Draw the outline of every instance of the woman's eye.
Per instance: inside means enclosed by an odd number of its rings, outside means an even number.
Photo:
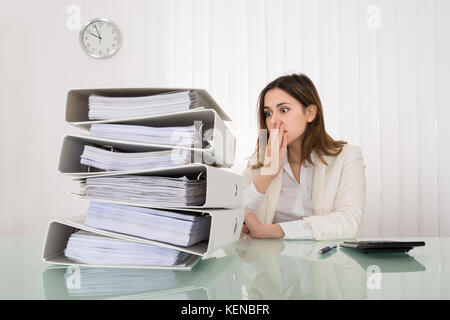
[[[272,115],[272,113],[268,111],[266,112],[265,113],[266,118],[267,117]]]
[[[288,108],[281,108],[281,112],[285,113],[286,112],[288,111]]]

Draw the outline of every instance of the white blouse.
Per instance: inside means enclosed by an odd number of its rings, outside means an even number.
[[[297,182],[286,156],[283,163],[283,182],[279,200],[273,223],[278,223],[285,234],[284,239],[314,239],[311,227],[307,222],[300,220],[304,217],[313,215],[312,194],[313,166],[306,166],[302,165],[300,172],[300,183]],[[244,192],[244,209],[247,210],[255,211],[266,195],[258,192],[252,181]]]

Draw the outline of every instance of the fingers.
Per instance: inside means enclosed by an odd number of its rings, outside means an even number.
[[[287,149],[287,132],[283,132],[285,131],[283,130],[282,136],[281,140],[282,138],[280,149],[282,151],[286,149]]]
[[[275,148],[279,149],[281,142],[280,138],[281,134],[281,126],[282,126],[281,122],[277,120],[277,121],[274,122],[270,131],[270,135],[269,138],[274,145]]]
[[[272,147],[272,143],[274,144],[273,146],[275,150],[279,149],[281,143],[280,138],[280,127],[281,123],[277,120],[278,121],[272,122],[270,123],[269,130],[269,135],[267,143],[266,155],[269,157],[271,156]]]
[[[248,220],[248,214],[249,216],[252,212],[251,210],[247,210],[245,213],[244,217],[244,221],[242,227],[242,232],[249,235],[250,231],[246,224],[246,220]]]
[[[281,121],[277,120],[269,124],[270,128],[268,141],[267,142],[266,153],[266,157],[264,163],[265,166],[269,166],[273,170],[274,174],[278,172],[282,166],[285,154],[287,150],[287,134],[285,131],[285,125]],[[276,151],[272,154],[272,151],[272,150]],[[272,156],[274,157],[272,160]]]
[[[266,153],[269,158],[271,155],[271,137],[269,136],[267,143],[266,149]]]
[[[285,127],[284,124],[280,125],[279,140],[280,150],[282,149],[283,141],[284,143],[285,131],[284,133],[285,129]]]
[[[283,133],[282,143],[280,149],[280,163],[283,163],[285,157],[287,152],[287,133]]]
[[[285,125],[279,121],[276,121],[274,124],[274,131],[273,129],[274,134],[274,138],[278,143],[279,144],[275,144],[274,147],[277,147],[280,152],[283,148],[283,144],[285,137]]]

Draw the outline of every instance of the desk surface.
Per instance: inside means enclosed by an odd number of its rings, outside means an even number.
[[[41,260],[43,239],[35,237],[0,237],[0,299],[239,299],[450,299],[450,238],[422,238],[406,239],[392,238],[388,240],[425,240],[426,246],[413,249],[407,254],[364,254],[355,252],[351,249],[340,248],[322,256],[317,256],[317,251],[332,242],[274,240],[243,240],[215,252],[213,258],[200,261],[191,272],[183,271],[73,267],[48,265]]]

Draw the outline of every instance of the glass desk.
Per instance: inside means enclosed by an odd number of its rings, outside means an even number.
[[[43,239],[35,237],[1,237],[0,248],[0,299],[226,299],[426,299],[450,299],[450,238],[392,238],[388,240],[425,240],[425,246],[412,249],[408,254],[363,254],[344,248],[338,248],[321,256],[317,254],[318,250],[335,242],[278,240],[242,240],[227,247],[216,251],[211,258],[200,261],[191,271],[148,270],[59,266],[46,264],[41,260]]]

